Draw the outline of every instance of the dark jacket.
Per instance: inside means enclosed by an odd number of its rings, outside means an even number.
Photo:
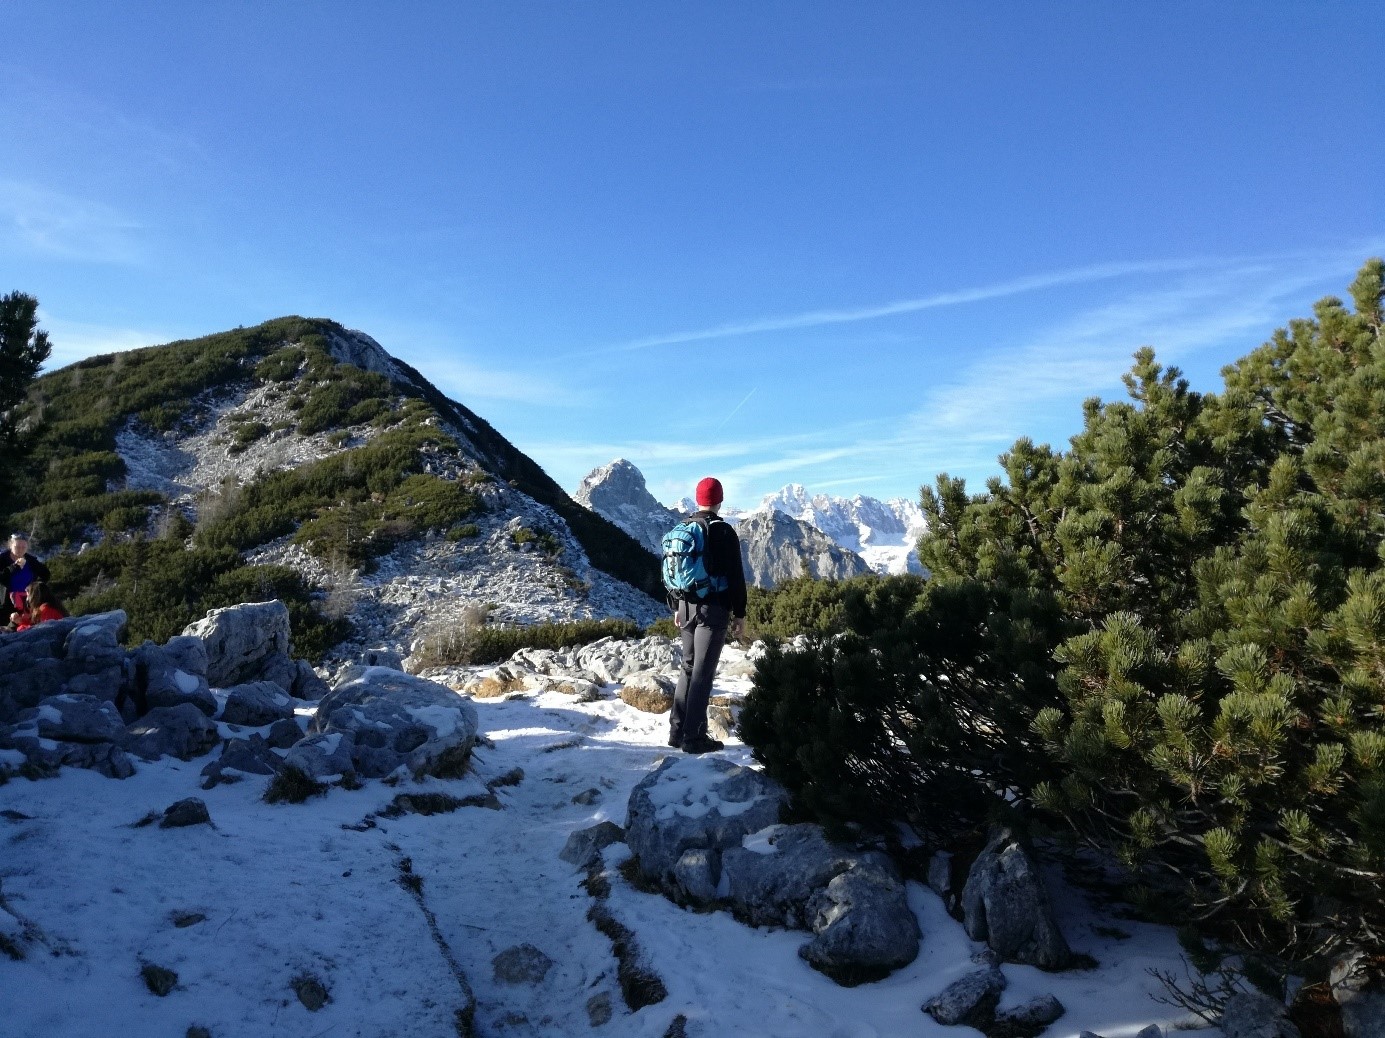
[[[9,550],[0,551],[0,582],[6,594],[16,591],[23,591],[35,580],[47,582],[50,578],[48,567],[39,559],[31,554],[25,554],[25,564],[22,568],[16,566]]]
[[[702,509],[688,518],[708,520],[708,543],[705,556],[705,564],[709,575],[715,577],[722,576],[726,578],[728,586],[726,591],[709,592],[704,601],[725,606],[734,618],[745,618],[747,605],[747,592],[739,539],[733,526],[710,511]]]

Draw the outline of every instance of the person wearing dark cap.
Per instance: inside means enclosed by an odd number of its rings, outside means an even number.
[[[675,603],[674,621],[681,633],[683,661],[671,711],[669,745],[697,755],[722,749],[724,744],[710,737],[707,731],[707,708],[715,672],[728,629],[735,638],[744,634],[747,594],[739,540],[734,528],[718,515],[724,499],[722,484],[709,476],[698,483],[695,498],[700,510],[686,520],[702,522],[706,531],[706,545],[703,562],[715,586],[698,596],[679,598]]]

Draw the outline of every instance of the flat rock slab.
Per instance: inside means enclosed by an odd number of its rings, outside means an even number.
[[[739,846],[745,836],[778,823],[781,809],[789,801],[785,789],[759,772],[738,766],[722,758],[671,756],[633,789],[627,811],[626,840],[639,862],[642,875],[666,888],[674,886],[674,871],[684,852],[696,848],[724,849]]]

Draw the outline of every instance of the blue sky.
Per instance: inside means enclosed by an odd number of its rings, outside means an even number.
[[[1204,390],[1219,386],[1218,370],[1327,293],[1341,295],[1364,258],[1385,252],[1384,5],[1376,3],[657,3],[8,3],[0,81],[0,289],[36,294],[60,364],[99,352],[195,336],[291,313],[330,317],[367,332],[487,419],[570,489],[588,469],[622,455],[642,467],[656,496],[674,502],[709,472],[723,477],[732,503],[748,505],[791,480],[818,492],[912,497],[941,470],[979,484],[1018,435],[1061,444],[1077,429],[1085,396],[1116,396],[1132,351],[1147,342]]]

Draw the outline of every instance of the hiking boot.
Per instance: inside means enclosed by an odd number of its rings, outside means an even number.
[[[685,738],[681,747],[683,752],[691,754],[702,754],[724,750],[724,743],[704,735],[700,736]]]
[[[678,735],[670,734],[667,744],[668,746],[679,750],[683,745],[683,741],[682,737]]]

